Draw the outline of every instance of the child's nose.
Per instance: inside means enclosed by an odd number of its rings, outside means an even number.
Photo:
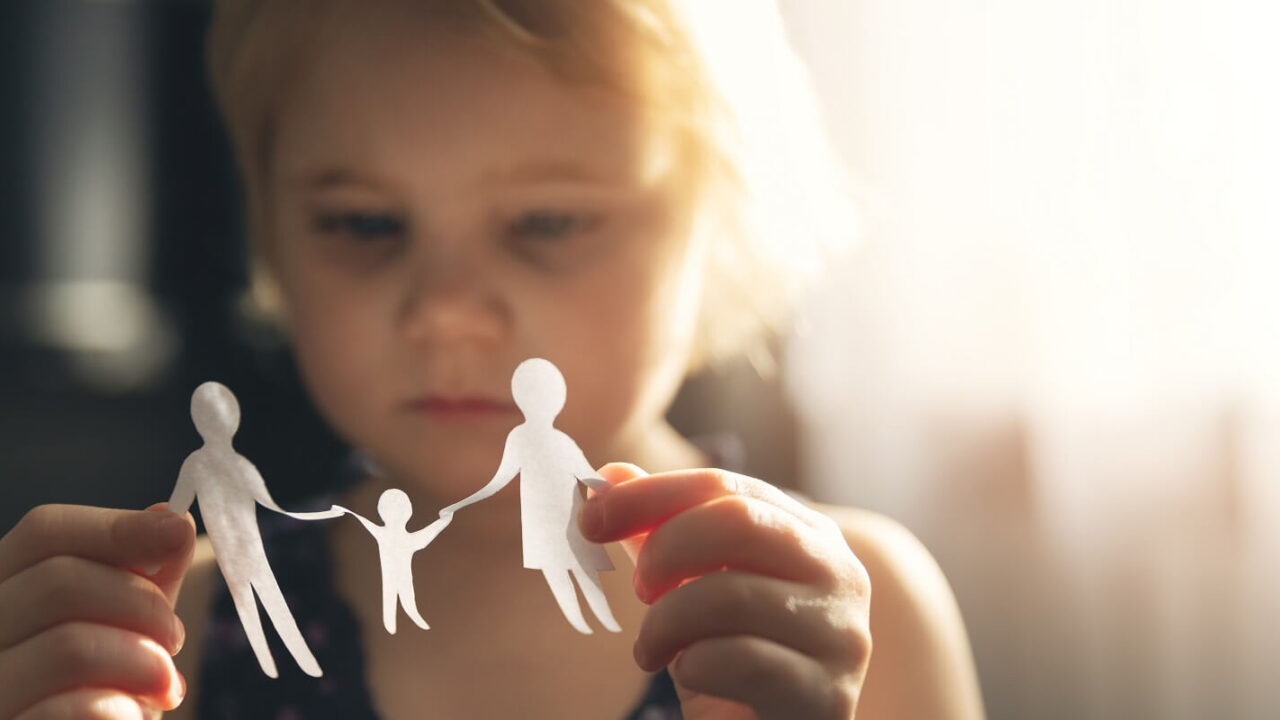
[[[437,257],[425,260],[407,284],[400,314],[401,331],[408,340],[420,342],[493,342],[500,339],[509,327],[511,314],[502,293],[487,282],[483,270],[473,259]]]

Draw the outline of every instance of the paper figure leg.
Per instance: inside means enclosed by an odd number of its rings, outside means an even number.
[[[411,587],[407,591],[400,593],[400,599],[401,605],[406,613],[413,621],[417,626],[424,630],[430,629],[428,624],[422,617],[417,606],[415,597]]]
[[[559,606],[567,620],[575,629],[584,634],[592,634],[592,630],[587,624],[583,616],[576,592],[569,572],[544,569],[543,573]]]
[[[621,629],[614,617],[600,583],[599,574],[595,572],[574,570],[572,573],[589,606],[602,625],[611,632],[621,632]]]
[[[384,586],[382,607],[384,627],[388,633],[395,634],[397,621],[397,593],[390,588]]]
[[[278,672],[266,640],[252,586],[249,582],[228,580],[228,587],[237,612],[252,649],[264,673],[271,678],[278,678]]]
[[[268,615],[281,639],[303,672],[312,677],[321,677],[323,673],[317,661],[310,651],[283,596],[273,575],[268,571],[259,583],[254,583],[254,587]]]

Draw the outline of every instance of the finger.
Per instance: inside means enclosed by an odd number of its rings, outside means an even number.
[[[700,641],[718,637],[755,636],[773,641],[837,667],[856,668],[870,652],[870,636],[866,621],[865,602],[835,602],[829,594],[816,594],[811,588],[791,582],[734,571],[724,571],[710,574],[672,590],[656,602],[644,618],[634,647],[637,664],[651,673],[670,663],[681,650]]]
[[[195,520],[188,511],[180,516],[188,530],[180,530],[183,540],[178,549],[164,560],[142,568],[142,574],[159,587],[172,604],[176,602],[183,581],[193,559],[195,551]],[[147,508],[148,512],[160,512],[170,517],[174,514],[169,512],[165,503],[158,503]],[[138,571],[137,565],[133,567],[134,571]]]
[[[825,517],[775,487],[757,479],[717,469],[700,469],[657,474],[631,478],[591,497],[584,505],[581,521],[581,529],[585,537],[596,542],[610,542],[651,530],[687,509],[730,495],[740,495],[771,504],[792,514],[811,525],[826,522]]]
[[[166,565],[185,563],[194,550],[194,525],[190,518],[159,510],[143,511],[122,510],[70,505],[45,505],[32,509],[0,542],[0,582],[44,559],[60,555],[71,555],[119,567],[142,568],[158,565],[161,569],[152,579],[158,583],[172,586],[181,573]]]
[[[695,644],[682,652],[670,669],[673,680],[685,689],[742,703],[753,709],[760,720],[790,720],[794,718],[830,719],[854,717],[857,692],[852,680],[834,676],[815,660],[782,645],[757,637],[733,637],[706,640]]]
[[[611,491],[613,486],[647,475],[644,470],[635,465],[627,463],[609,463],[598,470],[599,474],[609,485],[607,491]],[[632,563],[633,567],[637,560],[640,549],[647,537],[647,533],[639,533],[621,540],[620,543]],[[603,504],[587,502],[580,512],[580,524],[595,521],[586,516],[602,508]],[[607,490],[603,486],[593,487],[593,497]]]
[[[683,581],[723,569],[735,569],[832,589],[846,577],[853,578],[861,567],[843,540],[814,530],[790,513],[764,501],[741,495],[720,498],[684,511],[650,533],[639,554],[635,575],[636,593],[644,602],[651,602]]]
[[[155,584],[131,572],[71,556],[59,556],[44,560],[22,571],[0,586],[0,649],[13,646],[56,625],[71,621],[85,621],[132,631],[150,637],[174,654],[180,649],[186,634],[169,600]]]
[[[0,653],[0,684],[5,690],[0,696],[0,717],[9,717],[56,694],[87,687],[109,688],[137,697],[162,709],[172,709],[180,702],[185,691],[185,684],[168,653],[151,639],[126,630],[87,623],[67,623],[42,633]]]
[[[16,720],[147,720],[151,715],[151,710],[142,706],[137,700],[126,694],[114,690],[104,689],[82,689],[45,699],[23,712]]]

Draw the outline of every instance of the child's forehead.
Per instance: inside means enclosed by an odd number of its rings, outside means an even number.
[[[643,109],[607,89],[566,81],[526,54],[489,39],[421,21],[397,27],[363,28],[376,18],[366,18],[351,29],[327,33],[328,41],[316,47],[299,75],[299,82],[279,100],[276,167],[289,177],[354,166],[381,168],[390,175],[407,166],[436,168],[458,180],[464,176],[477,182],[520,181],[532,175],[575,181],[645,184],[669,164],[669,138]]]

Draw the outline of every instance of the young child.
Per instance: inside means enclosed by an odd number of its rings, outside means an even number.
[[[787,124],[809,116],[774,14],[766,2],[696,0],[224,0],[217,5],[210,41],[211,73],[243,173],[261,296],[272,299],[314,403],[337,432],[381,468],[332,500],[366,515],[388,487],[404,488],[417,508],[439,509],[473,493],[489,478],[520,415],[507,390],[512,371],[526,357],[547,357],[563,371],[570,397],[556,424],[595,462],[611,487],[593,493],[578,517],[585,538],[609,545],[617,571],[600,576],[622,633],[579,634],[567,627],[541,575],[521,570],[521,506],[512,488],[470,508],[413,561],[429,631],[384,632],[377,547],[357,522],[293,523],[263,538],[286,597],[326,674],[317,680],[283,663],[279,680],[263,676],[245,645],[205,541],[194,539],[192,520],[171,513],[60,506],[36,508],[0,542],[0,718],[137,718],[161,707],[176,717],[305,718],[851,718],[976,718],[983,714],[970,652],[953,597],[935,562],[906,530],[869,512],[805,504],[762,481],[724,470],[665,423],[664,411],[689,370],[747,348],[784,309],[786,262],[809,257],[830,175],[795,158],[822,158],[820,136]]]

